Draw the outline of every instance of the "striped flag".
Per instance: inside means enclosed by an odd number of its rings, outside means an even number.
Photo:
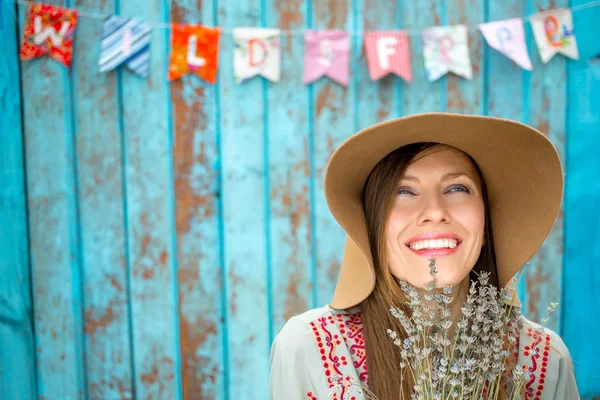
[[[132,18],[113,16],[108,16],[104,19],[103,34],[99,63],[99,71],[104,72],[109,71],[124,63],[133,71],[139,75],[145,77],[149,75],[150,55],[150,46],[152,29],[150,25],[145,22],[138,19]]]
[[[412,78],[410,51],[408,35],[405,31],[370,31],[365,33],[365,43],[369,73],[372,80],[377,80],[385,76],[389,73],[394,73],[406,81],[410,82]]]

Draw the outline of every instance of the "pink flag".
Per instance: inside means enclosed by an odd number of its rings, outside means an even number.
[[[370,76],[372,80],[377,80],[392,72],[409,82],[412,80],[410,53],[408,34],[404,31],[371,31],[365,33],[365,43],[369,72]]]
[[[304,73],[303,72],[304,83],[308,84],[325,75],[344,86],[348,86],[349,74],[349,39],[347,33],[341,30],[330,30],[318,31],[307,30],[305,36]]]
[[[527,70],[532,70],[532,65],[528,54],[523,25],[521,18],[519,18],[479,24],[479,28],[490,46],[514,61],[520,66]]]

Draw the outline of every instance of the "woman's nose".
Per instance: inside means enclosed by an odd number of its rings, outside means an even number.
[[[423,208],[419,216],[418,221],[418,225],[432,224],[436,225],[442,223],[450,223],[451,219],[441,196],[429,196],[424,199]]]

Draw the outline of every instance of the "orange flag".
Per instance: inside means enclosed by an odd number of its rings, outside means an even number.
[[[168,79],[173,80],[178,79],[187,74],[192,72],[206,81],[213,84],[216,82],[216,76],[218,65],[218,56],[220,29],[216,28],[209,28],[199,25],[181,25],[173,24],[171,38],[171,52]]]

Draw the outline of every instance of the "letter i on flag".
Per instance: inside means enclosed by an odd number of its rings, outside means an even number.
[[[32,59],[47,54],[67,67],[71,66],[73,46],[73,41],[74,33],[77,21],[77,11],[46,4],[31,4],[29,10],[27,21],[24,31],[23,42],[20,51],[20,58],[24,60]]]
[[[542,61],[546,64],[556,53],[561,53],[573,59],[579,59],[579,54],[575,36],[571,10],[554,10],[537,14],[531,18],[531,22],[534,35],[540,54]]]
[[[240,83],[258,74],[274,82],[278,82],[280,78],[281,57],[280,48],[280,31],[276,29],[252,28],[237,28],[233,30],[233,39],[235,44],[234,55],[234,72],[236,83]]]
[[[149,24],[134,18],[130,18],[114,16],[108,16],[104,19],[103,34],[99,63],[99,71],[104,72],[109,71],[124,63],[132,70],[139,75],[143,77],[147,77],[149,72],[150,58],[150,46],[152,29]]]
[[[210,28],[199,25],[195,25],[181,24],[183,25],[172,24],[171,37],[171,52],[168,79],[173,80],[178,79],[187,74],[192,72],[206,81],[213,84],[216,83],[216,75],[218,67],[218,56],[220,29],[216,28]]]
[[[348,86],[349,74],[349,38],[347,32],[340,30],[333,30],[315,31],[309,30],[305,32],[305,46],[303,80],[306,85],[316,80],[325,75],[344,86]]]
[[[511,59],[524,69],[528,70],[532,70],[532,66],[526,44],[523,23],[520,18],[511,19],[480,24],[479,28],[489,45],[507,57]]]
[[[412,78],[409,42],[407,33],[403,31],[370,31],[365,33],[365,44],[369,73],[372,80],[377,80],[383,77],[389,73],[394,73],[410,83]]]

